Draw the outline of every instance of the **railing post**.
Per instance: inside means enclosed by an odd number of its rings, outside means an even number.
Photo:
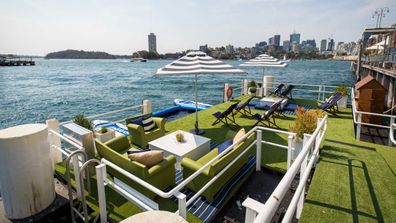
[[[357,127],[356,132],[356,140],[360,141],[358,140],[360,140],[361,129],[362,113],[359,112],[358,115],[358,120],[356,124],[357,125],[356,129]]]
[[[242,206],[246,207],[245,223],[253,223],[259,211],[263,210],[265,205],[255,200],[248,197],[243,201]]]
[[[81,197],[82,191],[81,193],[80,187],[79,185],[81,184],[80,179],[80,169],[79,160],[79,156],[78,154],[76,155],[72,158],[73,164],[73,169],[75,177],[76,185],[77,185],[76,189],[77,191],[77,195],[80,199]]]
[[[319,101],[321,97],[322,91],[322,85],[319,85],[318,95],[317,100]]]
[[[262,148],[262,132],[261,130],[257,130],[256,132],[257,136],[255,137],[257,137],[256,148],[257,152],[256,153],[256,171],[260,171],[261,169],[261,164]]]
[[[288,146],[287,161],[287,169],[289,169],[291,165],[292,155],[293,157],[292,148],[293,140],[293,136],[289,135],[288,138]]]
[[[242,93],[243,95],[247,95],[248,91],[247,87],[248,89],[248,80],[244,79],[242,82]]]
[[[142,105],[142,114],[152,113],[152,104],[150,100],[143,100]]]
[[[175,194],[175,196],[178,200],[178,214],[185,219],[187,219],[187,196],[184,194],[180,192],[179,192]]]
[[[298,203],[297,202],[296,218],[299,219],[301,215],[305,198],[305,186],[304,186],[301,193]],[[306,170],[309,153],[308,152],[301,163],[300,170],[300,180],[299,184],[305,184],[305,182],[302,182],[301,179],[303,175]],[[303,148],[307,144],[308,140],[313,136],[307,135],[309,134],[304,134],[303,143]]]
[[[98,192],[99,207],[100,213],[100,217],[101,223],[106,223],[107,221],[106,199],[105,190],[106,170],[106,165],[104,164],[100,164],[95,167],[96,169],[97,184]]]
[[[394,135],[393,130],[394,132],[392,125],[393,127],[393,125],[395,122],[395,117],[391,117],[390,120],[390,127],[389,138],[388,145],[391,146],[392,146],[393,143],[391,137],[393,133]]]
[[[51,149],[50,152],[50,156],[52,160],[53,166],[53,168],[56,163],[62,162],[62,153],[57,149]],[[58,133],[60,132],[59,121],[56,119],[48,119],[50,120],[46,120],[46,126],[47,124],[49,130],[52,130]],[[49,140],[51,144],[51,145],[61,148],[61,139],[57,136],[53,134],[50,133],[49,136]]]

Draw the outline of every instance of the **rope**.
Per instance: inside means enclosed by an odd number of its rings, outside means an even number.
[[[385,114],[391,112],[392,110],[396,108],[396,106],[395,104],[392,108],[382,113]]]

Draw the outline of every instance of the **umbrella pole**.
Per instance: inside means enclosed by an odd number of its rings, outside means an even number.
[[[190,132],[191,132],[197,135],[201,135],[205,132],[203,130],[199,129],[198,124],[198,103],[197,86],[197,74],[195,74],[195,104],[196,116],[195,129],[191,130]]]

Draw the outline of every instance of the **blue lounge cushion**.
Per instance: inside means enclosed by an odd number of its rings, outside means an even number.
[[[228,140],[224,142],[218,146],[218,152],[219,154],[224,151],[230,146],[233,144],[233,140],[231,139]]]

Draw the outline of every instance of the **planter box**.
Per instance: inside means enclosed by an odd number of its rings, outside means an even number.
[[[114,130],[108,129],[109,130],[105,133],[95,132],[95,136],[99,141],[104,143],[104,142],[108,141],[113,138],[115,137],[115,132]]]
[[[338,107],[342,108],[346,108],[347,106],[347,96],[343,96],[337,103]]]

